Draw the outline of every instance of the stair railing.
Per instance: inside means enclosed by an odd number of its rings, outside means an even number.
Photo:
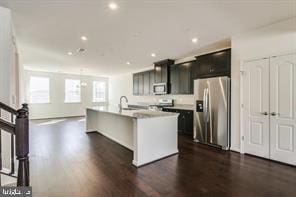
[[[27,104],[22,104],[22,109],[16,110],[0,102],[0,173],[9,176],[17,178],[17,186],[30,186],[29,165],[29,121],[28,116],[29,112]],[[10,139],[11,143],[11,159],[10,157],[11,168],[9,173],[3,171],[2,160],[2,146],[1,137],[2,131],[10,133],[11,137]],[[1,116],[1,109],[9,113],[10,113],[10,121],[4,120]],[[17,175],[15,175],[15,154],[18,161],[18,171]]]

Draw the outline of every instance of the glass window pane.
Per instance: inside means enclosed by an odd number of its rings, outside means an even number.
[[[80,80],[66,79],[65,82],[65,102],[80,102],[81,100],[81,91]]]
[[[106,82],[100,81],[93,81],[93,102],[106,102]]]
[[[45,77],[30,77],[30,103],[48,103],[50,102],[49,83],[49,78]]]

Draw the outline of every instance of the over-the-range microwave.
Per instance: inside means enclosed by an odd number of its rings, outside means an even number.
[[[153,94],[156,95],[160,95],[167,94],[168,92],[168,87],[167,83],[156,83],[154,84],[153,85]]]

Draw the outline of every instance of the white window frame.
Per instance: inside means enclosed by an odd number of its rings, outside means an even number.
[[[46,104],[50,103],[50,79],[49,77],[41,76],[30,76],[29,87],[29,103],[34,104]],[[44,88],[43,92],[44,91],[47,91],[48,93],[47,97],[49,98],[45,101],[43,101],[37,102],[33,100],[36,100],[32,98],[33,93],[34,91],[32,89],[32,80],[33,78],[46,79],[48,82],[48,87]]]
[[[64,90],[65,97],[64,98],[64,103],[81,103],[81,80],[79,79],[65,79],[64,84],[65,89]],[[68,93],[67,88],[67,81],[75,81],[79,83],[77,84],[79,87],[79,100],[71,100],[68,98],[67,91]]]
[[[99,103],[106,102],[107,100],[107,82],[105,81],[96,80],[98,81],[93,81],[92,86],[92,102],[95,103]],[[101,98],[96,97],[97,93],[97,88],[96,90],[97,86],[96,87],[97,83],[104,83],[104,99],[102,100],[99,99]]]

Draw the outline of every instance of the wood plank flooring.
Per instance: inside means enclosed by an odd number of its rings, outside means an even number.
[[[278,163],[246,155],[241,155],[237,153],[221,151],[201,145],[193,143],[191,139],[186,136],[179,136],[179,154],[137,169],[131,165],[132,152],[101,135],[96,133],[84,134],[85,124],[82,118],[67,119],[36,121],[31,121],[30,138],[30,159],[31,181],[33,188],[33,195],[39,197],[87,197],[110,196],[122,197],[131,196],[218,196],[249,197],[260,196],[273,197],[296,196],[296,168]]]

